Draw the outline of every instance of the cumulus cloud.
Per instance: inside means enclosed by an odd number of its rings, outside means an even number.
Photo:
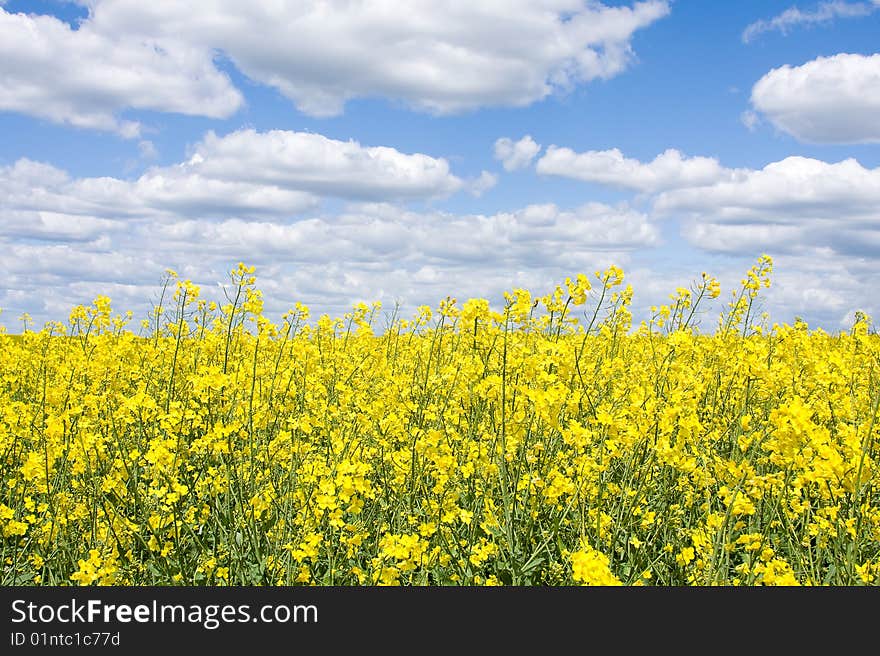
[[[90,14],[74,29],[54,17],[0,13],[0,107],[78,126],[113,131],[132,138],[140,132],[138,123],[120,119],[117,113],[126,108],[179,112],[217,117],[228,117],[242,105],[242,97],[213,60],[218,52],[254,81],[276,88],[306,114],[323,117],[341,113],[347,100],[359,97],[387,97],[423,111],[442,114],[490,106],[523,106],[598,78],[606,79],[622,73],[633,62],[632,35],[670,13],[667,0],[650,0],[614,7],[578,0],[520,0],[504,3],[462,3],[455,0],[413,0],[402,7],[382,2],[354,3],[343,0],[249,4],[227,0],[201,2],[198,11],[174,0],[83,0]]]
[[[208,289],[228,279],[228,269],[241,259],[256,265],[269,312],[277,317],[298,300],[337,316],[359,301],[382,300],[387,309],[400,300],[405,311],[423,303],[434,304],[448,294],[500,299],[501,292],[519,285],[542,293],[567,275],[615,264],[623,265],[637,290],[636,315],[702,270],[721,275],[725,291],[732,288],[758,252],[770,252],[778,262],[769,299],[775,317],[805,315],[832,327],[846,321],[854,309],[877,312],[871,291],[880,285],[880,168],[869,169],[852,158],[834,163],[794,156],[756,170],[723,168],[715,159],[690,157],[671,150],[644,164],[612,150],[602,181],[650,194],[646,205],[588,203],[574,208],[535,204],[510,212],[459,214],[406,207],[405,200],[434,198],[453,188],[474,193],[492,174],[451,182],[443,165],[391,149],[376,151],[352,142],[300,139],[299,133],[261,133],[242,131],[223,136],[207,135],[181,164],[152,168],[136,179],[78,178],[48,164],[23,159],[0,169],[0,263],[6,275],[0,296],[5,321],[26,309],[39,321],[63,318],[75,303],[87,303],[99,293],[110,294],[115,306],[144,316],[166,266]],[[676,229],[696,248],[659,248],[662,232]],[[340,211],[318,202],[328,195],[351,201]],[[370,178],[386,192],[383,198],[362,191]],[[303,170],[296,153],[312,158],[312,171]],[[675,262],[646,267],[645,260],[661,258]]]
[[[568,148],[551,145],[535,166],[538,174],[559,176],[645,192],[654,192],[681,187],[690,187],[708,184],[731,177],[734,172],[721,166],[716,159],[704,157],[688,157],[673,148],[667,150],[648,163],[643,163],[638,160],[627,158],[617,149],[578,153]]]
[[[776,319],[790,322],[795,315],[809,317],[810,324],[822,326],[829,330],[850,327],[852,310],[860,309],[876,317],[880,316],[880,305],[874,292],[880,285],[880,230],[858,221],[823,219],[784,223],[749,221],[738,223],[710,220],[711,212],[702,218],[689,218],[682,224],[682,235],[716,260],[723,257],[754,259],[758,253],[770,253],[774,260],[773,286],[764,295],[767,300],[767,308]],[[730,277],[725,287],[734,290],[738,279]]]
[[[877,318],[880,306],[871,290],[880,285],[880,272],[875,261],[850,255],[842,256],[820,245],[798,253],[776,250],[768,251],[773,257],[772,287],[760,291],[753,314],[757,320],[765,310],[769,315],[769,323],[793,324],[796,317],[805,318],[812,328],[822,327],[829,332],[852,327],[855,309],[863,311]],[[692,262],[687,275],[679,277],[682,283],[693,279],[692,272],[698,262],[721,281],[722,294],[706,317],[705,329],[714,330],[717,314],[731,298],[731,293],[740,288],[745,272],[754,262],[761,250],[754,250],[742,256],[716,252],[705,254],[702,259],[689,257]],[[642,280],[634,280],[637,289]]]
[[[866,55],[841,53],[831,57],[820,57],[798,67],[786,65],[772,70],[760,79],[752,89],[751,100],[754,109],[762,114],[778,129],[806,142],[821,143],[880,143],[880,54]]]
[[[11,238],[56,242],[90,242],[120,232],[124,229],[124,224],[118,221],[52,211],[48,209],[28,211],[3,210],[4,223],[2,234]]]
[[[822,325],[826,330],[849,329],[853,325],[855,309],[866,312],[877,320],[880,307],[876,301],[876,295],[865,292],[880,286],[880,274],[873,260],[849,256],[841,257],[820,249],[801,255],[784,255],[778,258],[775,267],[774,284],[768,297],[775,305],[786,308],[788,316],[814,316],[813,326]]]
[[[750,131],[752,132],[756,130],[761,121],[760,117],[753,110],[747,110],[741,113],[740,119],[741,123]]]
[[[880,211],[880,168],[868,169],[852,158],[832,163],[805,157],[793,156],[770,164],[759,170],[741,170],[736,178],[694,188],[674,190],[660,194],[654,207],[661,211],[679,210],[698,211],[707,208],[720,209],[720,216],[734,220],[763,218],[764,221],[801,221],[808,218],[873,217]]]
[[[7,275],[8,292],[0,292],[0,306],[21,304],[20,292],[32,294],[31,312],[38,320],[63,318],[74,303],[85,303],[111,287],[121,298],[113,300],[116,308],[134,310],[144,317],[150,299],[166,266],[208,288],[228,280],[227,270],[240,260],[257,265],[270,311],[283,312],[296,301],[308,302],[316,312],[342,313],[358,300],[380,300],[388,307],[398,300],[409,310],[422,303],[434,304],[448,294],[480,296],[500,301],[501,292],[519,285],[548,291],[565,276],[615,263],[622,265],[633,250],[659,244],[659,232],[646,215],[625,205],[611,206],[592,202],[569,210],[552,205],[531,205],[515,211],[492,214],[457,215],[444,212],[418,212],[387,203],[356,203],[337,214],[319,214],[293,221],[274,218],[261,220],[182,218],[169,222],[157,216],[110,225],[97,218],[79,217],[90,224],[73,239],[47,232],[37,241],[32,228],[24,241],[6,227],[0,232],[0,263]]]
[[[471,194],[478,197],[496,185],[498,180],[498,176],[488,171],[483,170],[478,177],[470,181],[468,186]]]
[[[159,153],[153,142],[148,140],[141,140],[138,144],[139,153],[142,159],[154,159],[158,158]]]
[[[533,263],[542,266],[563,261],[572,261],[585,253],[609,250],[626,250],[658,243],[660,235],[645,215],[628,208],[591,203],[571,210],[563,210],[554,205],[533,205],[514,212],[485,215],[456,215],[445,213],[419,213],[384,204],[356,206],[337,216],[309,218],[292,223],[227,221],[223,222],[194,221],[169,223],[151,228],[166,247],[196,242],[221,252],[240,252],[262,261],[281,262],[285,261],[308,262],[318,265],[335,258],[349,262],[376,263],[384,260],[412,266],[481,263],[481,268],[492,264]]]
[[[78,127],[114,132],[126,138],[138,137],[141,127],[137,122],[120,118],[119,113],[127,109],[153,110],[221,118],[230,116],[243,104],[243,97],[226,75],[215,67],[210,51],[181,42],[168,35],[134,38],[122,32],[104,32],[87,19],[76,30],[55,17],[14,14],[0,8],[0,111],[19,112]]]
[[[73,230],[76,225],[90,226],[88,217],[121,221],[163,217],[172,220],[180,216],[220,217],[235,216],[254,218],[269,216],[288,216],[316,207],[319,198],[307,192],[245,182],[218,180],[204,177],[181,166],[151,169],[135,181],[128,181],[110,177],[72,179],[63,171],[49,165],[23,159],[8,167],[0,167],[0,190],[5,198],[0,202],[0,209],[56,215],[56,222],[64,216],[69,223],[68,229]],[[40,230],[44,221],[33,221],[32,229]]]
[[[250,129],[237,131],[221,137],[210,131],[195,148],[193,155],[186,164],[187,168],[206,177],[277,186],[345,198],[385,200],[444,196],[459,190],[464,184],[462,180],[451,174],[447,160],[418,153],[405,154],[393,148],[383,146],[366,147],[353,140],[341,141],[327,138],[320,134],[279,130],[260,132]]]
[[[762,169],[726,168],[715,158],[685,156],[671,148],[648,162],[625,157],[618,149],[577,153],[568,148],[551,145],[536,164],[537,172],[544,175],[556,175],[629,189],[646,194],[654,217],[679,220],[681,233],[692,244],[707,252],[744,255],[771,248],[777,252],[802,253],[821,247],[840,256],[880,258],[880,168],[866,168],[853,157],[834,163],[805,157],[793,156],[767,165]]]
[[[515,142],[511,139],[506,137],[500,138],[494,143],[494,153],[495,159],[501,161],[505,170],[511,171],[523,168],[528,166],[541,149],[540,145],[536,143],[530,135],[527,135]]]
[[[617,150],[580,153],[551,146],[535,168],[540,171],[647,192],[653,220],[669,222],[695,250],[677,247],[681,262],[664,264],[663,268],[637,269],[633,284],[648,291],[642,298],[664,303],[669,289],[685,281],[672,282],[685,264],[692,271],[707,270],[719,276],[725,289],[732,290],[759,253],[770,253],[777,263],[773,286],[766,295],[768,308],[783,321],[800,314],[828,328],[849,327],[853,309],[862,309],[872,314],[880,310],[871,293],[880,283],[880,168],[867,168],[852,158],[833,163],[804,157],[790,157],[758,169],[728,169],[712,158],[687,158],[672,150],[647,163],[625,157]]]
[[[657,197],[653,207],[659,214],[680,216],[687,219],[681,231],[688,240],[706,250],[735,253],[753,252],[761,248],[801,254],[819,248],[844,256],[880,258],[880,167],[868,170],[853,158],[831,163],[803,157],[790,157],[757,170],[744,171],[735,179],[700,187],[667,191]]]
[[[336,141],[317,134],[284,131],[258,132],[244,129],[221,137],[210,131],[194,148],[194,153],[187,161],[171,166],[153,167],[133,181],[110,177],[71,178],[66,172],[48,164],[22,159],[10,166],[0,167],[0,209],[19,212],[55,213],[31,222],[34,230],[43,231],[48,222],[55,226],[62,216],[95,217],[105,219],[182,218],[201,219],[290,217],[316,208],[321,198],[392,201],[428,199],[447,195],[464,187],[466,183],[450,173],[447,161],[419,153],[406,154],[389,147],[366,147],[352,141]],[[470,183],[472,193],[485,191],[495,180],[488,172]],[[69,231],[76,226],[90,223],[70,222]]]
[[[450,174],[445,160],[329,139],[319,135],[277,131],[264,134],[245,130],[221,136],[211,133],[193,147],[188,160],[169,166],[155,166],[131,180],[108,177],[77,177],[49,164],[23,159],[0,169],[0,264],[6,275],[0,294],[0,306],[18,314],[26,308],[38,321],[64,318],[71,307],[113,290],[115,307],[144,314],[164,269],[170,267],[208,288],[228,279],[228,269],[240,260],[259,265],[263,287],[279,314],[299,299],[317,310],[340,314],[358,300],[405,301],[406,307],[435,302],[449,293],[488,296],[519,285],[543,289],[575,272],[625,262],[630,252],[660,244],[660,232],[646,214],[625,204],[588,203],[571,209],[548,204],[489,214],[457,214],[418,207],[408,201],[429,199],[457,190],[477,193],[493,185],[496,177],[489,172],[465,181]],[[319,204],[329,196],[346,202]]]
[[[762,19],[748,25],[742,33],[742,42],[749,43],[759,35],[771,31],[778,31],[785,35],[789,33],[794,26],[806,26],[831,23],[838,18],[847,18],[864,17],[880,9],[880,0],[873,0],[873,2],[845,2],[841,0],[837,0],[829,2],[821,2],[814,9],[806,11],[793,7],[770,19]]]

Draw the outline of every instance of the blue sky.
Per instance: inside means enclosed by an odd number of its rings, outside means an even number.
[[[106,293],[117,310],[144,316],[168,267],[215,295],[237,261],[255,264],[269,312],[277,317],[299,300],[317,313],[341,314],[359,301],[435,306],[445,295],[486,297],[497,303],[505,290],[524,286],[541,295],[570,275],[618,263],[635,289],[636,319],[705,270],[719,277],[726,295],[761,253],[773,255],[777,268],[764,307],[779,324],[801,317],[830,331],[848,327],[857,308],[878,316],[875,290],[880,279],[880,0],[809,2],[662,0],[599,3],[571,0],[504,2],[293,2],[247,8],[226,0],[200,1],[192,11],[173,1],[95,0],[67,2],[5,0],[0,5],[0,261],[6,273],[0,292],[0,323],[17,332],[16,317],[27,311],[38,323],[65,319],[71,307]]]

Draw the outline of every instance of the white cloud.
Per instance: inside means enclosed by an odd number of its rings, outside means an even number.
[[[156,159],[158,156],[158,151],[156,148],[154,143],[148,140],[141,140],[138,144],[139,153],[142,159]]]
[[[846,18],[863,17],[869,15],[880,7],[880,0],[875,0],[871,3],[861,2],[845,2],[841,0],[837,0],[829,2],[821,2],[812,10],[803,11],[795,6],[772,18],[759,20],[747,26],[742,35],[743,43],[750,43],[756,36],[769,31],[778,31],[785,35],[795,26],[823,24],[832,22],[837,18]]]
[[[682,233],[687,240],[705,250],[716,253],[743,254],[771,251],[777,254],[781,250],[790,251],[802,241],[803,231],[799,226],[743,222],[738,224],[714,223],[708,220],[689,220],[682,225]]]
[[[477,178],[469,182],[469,190],[472,195],[478,197],[496,185],[498,180],[498,176],[488,171],[483,170]]]
[[[406,154],[389,147],[366,147],[353,140],[345,141],[333,140],[319,134],[276,130],[261,133],[249,129],[234,132],[220,138],[211,131],[195,148],[194,154],[185,165],[188,169],[207,177],[224,180],[232,180],[290,188],[336,197],[385,200],[445,196],[459,190],[465,183],[450,173],[448,161],[422,154]]]
[[[880,142],[880,53],[869,56],[843,53],[830,57],[820,57],[798,67],[784,66],[771,70],[754,85],[751,97],[752,105],[776,127],[802,141],[818,143],[855,143]]]
[[[131,309],[141,319],[156,296],[162,272],[169,266],[202,286],[205,297],[220,300],[217,282],[228,283],[228,270],[240,260],[257,265],[258,285],[264,292],[269,316],[276,319],[296,301],[305,302],[316,314],[342,315],[354,302],[381,300],[387,313],[400,300],[404,317],[421,304],[433,305],[450,293],[462,302],[473,295],[490,299],[497,308],[503,291],[519,286],[544,294],[566,276],[616,264],[623,266],[636,291],[634,310],[641,317],[650,305],[664,302],[677,285],[687,285],[702,269],[720,277],[726,297],[759,251],[771,252],[776,262],[773,287],[765,294],[774,320],[790,321],[796,313],[829,327],[842,326],[854,309],[878,312],[872,291],[880,285],[880,270],[876,265],[880,243],[870,221],[832,224],[822,217],[811,224],[831,234],[861,230],[874,237],[874,255],[834,249],[822,239],[809,240],[793,217],[771,221],[714,219],[716,212],[709,203],[685,217],[698,226],[709,223],[710,231],[695,240],[700,249],[682,252],[665,266],[646,266],[643,257],[661,244],[658,226],[649,216],[624,204],[617,206],[593,203],[566,210],[551,204],[492,214],[457,215],[445,212],[416,212],[385,203],[353,204],[339,214],[317,214],[294,221],[273,217],[246,221],[237,218],[164,220],[161,215],[126,221],[67,215],[48,220],[40,231],[28,227],[36,214],[17,216],[12,223],[25,231],[15,231],[7,221],[0,230],[0,264],[6,275],[0,297],[4,324],[16,330],[12,317],[28,310],[38,322],[65,318],[73,304],[90,302],[99,292],[110,296],[117,311]],[[704,319],[707,331],[714,326],[714,308]]]
[[[654,208],[661,211],[684,210],[702,211],[708,207],[721,212],[721,216],[736,221],[747,219],[770,221],[801,221],[808,218],[851,219],[858,217],[873,217],[880,213],[880,168],[866,169],[857,160],[850,158],[833,164],[810,158],[793,156],[770,164],[759,170],[741,170],[735,179],[718,181],[716,184],[664,192],[658,198]]]
[[[88,19],[76,30],[54,17],[11,14],[0,8],[0,110],[19,112],[78,127],[115,132],[126,138],[138,137],[141,128],[137,122],[121,119],[118,113],[128,108],[174,112],[220,118],[229,116],[242,105],[243,99],[225,74],[215,68],[210,51],[180,42],[167,35],[154,38],[134,38],[124,33],[102,32]]]
[[[279,186],[208,178],[181,168],[149,170],[135,182],[132,189],[135,198],[140,199],[146,207],[178,216],[224,217],[231,216],[254,218],[269,216],[291,216],[315,207],[318,201],[314,195],[303,191],[286,189]]]
[[[677,222],[681,234],[696,250],[681,249],[678,254],[691,265],[718,274],[726,291],[734,288],[746,269],[762,251],[771,254],[777,263],[773,286],[765,296],[772,315],[785,322],[800,314],[831,328],[842,327],[854,308],[873,313],[880,311],[872,291],[880,285],[880,168],[868,169],[853,158],[834,163],[802,157],[790,157],[756,170],[723,168],[715,159],[683,157],[673,150],[647,164],[623,157],[617,150],[579,154],[551,146],[536,168],[564,172],[582,179],[651,192],[653,218]],[[644,285],[649,300],[665,302],[665,294],[659,294],[658,286],[668,290],[674,270],[684,265],[685,261],[648,272],[660,282],[653,284],[646,272],[632,280],[637,290]]]
[[[501,161],[505,170],[511,171],[523,168],[528,166],[541,149],[540,145],[536,143],[530,135],[527,135],[515,142],[506,137],[500,138],[494,144],[494,158]]]
[[[466,186],[462,180],[450,173],[447,161],[418,153],[409,155],[388,147],[364,147],[353,141],[336,141],[317,134],[282,131],[259,133],[248,129],[220,137],[211,132],[194,147],[194,153],[187,162],[165,167],[152,167],[133,182],[111,177],[72,179],[66,172],[47,164],[22,159],[10,166],[0,168],[0,210],[45,213],[30,222],[36,235],[50,229],[56,233],[60,216],[94,217],[118,220],[163,219],[258,219],[290,217],[316,208],[321,197],[390,201],[427,199],[447,195]],[[493,185],[494,177],[486,172],[470,184],[470,192],[479,193]],[[71,240],[78,224],[86,231],[91,223],[73,222],[68,227]],[[15,230],[26,230],[27,221]]]
[[[19,211],[3,210],[4,223],[2,233],[7,237],[58,242],[79,241],[88,242],[116,233],[124,229],[124,224],[118,221],[52,211],[52,210]]]
[[[880,167],[868,170],[853,158],[833,163],[802,157],[791,157],[772,163],[760,170],[742,171],[736,179],[718,182],[712,185],[664,192],[657,197],[653,207],[658,214],[684,217],[683,234],[689,241],[706,250],[734,253],[754,252],[761,248],[803,254],[819,248],[836,254],[880,258]]]
[[[699,235],[709,235],[704,226],[728,226],[728,233],[716,233],[712,247],[723,246],[720,250],[739,251],[738,240],[729,238],[745,225],[751,241],[770,241],[780,244],[791,241],[792,231],[776,228],[790,226],[800,234],[806,229],[824,222],[848,229],[880,229],[880,168],[866,168],[853,157],[834,163],[805,157],[793,156],[769,164],[760,170],[724,168],[715,158],[683,156],[678,150],[669,149],[648,163],[626,157],[617,149],[580,153],[553,145],[536,164],[536,170],[543,175],[562,175],[586,181],[623,187],[650,194],[654,214],[658,216],[685,216],[699,221]],[[757,232],[755,226],[764,226]]]
[[[321,117],[341,113],[347,100],[359,97],[386,97],[427,112],[443,114],[490,106],[523,106],[598,78],[606,79],[622,73],[633,61],[632,35],[670,13],[668,0],[647,0],[628,6],[606,6],[598,2],[578,0],[513,0],[509,2],[461,2],[457,0],[412,0],[406,3],[330,1],[249,4],[231,0],[205,0],[195,12],[191,5],[173,0],[83,0],[90,12],[75,31],[54,18],[4,15],[4,28],[0,33],[0,59],[7,90],[5,108],[84,126],[123,131],[115,112],[127,107],[227,116],[241,105],[241,97],[211,60],[219,52],[249,78],[277,89],[305,113]],[[45,70],[39,81],[29,72]]]
[[[212,220],[184,217],[167,221],[161,214],[127,221],[68,215],[59,220],[63,230],[35,229],[32,220],[41,209],[31,209],[18,223],[24,230],[11,230],[8,222],[0,232],[0,265],[6,273],[6,292],[0,291],[0,306],[20,313],[22,299],[14,294],[26,290],[32,300],[28,310],[39,320],[64,318],[72,305],[90,302],[97,294],[113,292],[114,307],[143,315],[165,267],[171,267],[202,285],[208,295],[218,282],[228,282],[227,272],[239,259],[256,265],[270,311],[279,315],[298,300],[310,304],[316,312],[343,313],[357,300],[380,300],[388,307],[400,299],[409,310],[424,302],[433,305],[447,294],[481,296],[500,303],[502,291],[518,286],[547,291],[568,275],[626,262],[631,251],[659,244],[659,232],[646,215],[625,205],[614,206],[592,203],[566,210],[553,205],[532,205],[516,211],[492,214],[458,215],[442,212],[416,212],[385,203],[356,203],[339,214],[318,215],[293,221],[278,218],[243,220],[236,218]]]
[[[444,160],[300,133],[239,131],[223,137],[211,134],[194,146],[189,160],[170,166],[155,166],[133,180],[104,177],[78,178],[54,166],[23,159],[0,169],[0,265],[6,274],[0,305],[12,313],[30,312],[39,321],[64,318],[71,307],[113,290],[115,307],[144,315],[163,271],[169,266],[207,288],[228,280],[227,270],[241,260],[259,265],[264,291],[275,293],[270,310],[281,313],[298,299],[318,310],[341,314],[356,300],[406,301],[406,307],[435,302],[451,293],[490,296],[518,284],[544,290],[567,275],[626,261],[630,252],[660,244],[659,232],[645,213],[624,204],[613,206],[593,202],[571,209],[532,204],[517,211],[464,215],[408,208],[398,201],[432,198],[457,189],[474,193],[487,189],[496,179],[489,171],[465,182],[451,174]],[[347,203],[342,211],[317,205],[323,197],[359,200]]]
[[[760,117],[753,110],[745,110],[740,117],[741,123],[750,131],[755,131],[761,122]]]
[[[658,243],[658,234],[645,215],[626,208],[591,203],[567,212],[553,205],[533,205],[514,212],[489,215],[453,215],[445,213],[417,213],[386,205],[363,205],[337,216],[312,218],[291,223],[227,221],[223,222],[193,221],[150,226],[164,247],[194,243],[205,244],[206,251],[239,252],[262,261],[283,262],[304,262],[320,265],[331,259],[370,266],[377,263],[413,266],[473,265],[481,269],[496,265],[533,263],[538,266],[551,266],[562,261],[572,261],[584,253],[609,250],[623,251]]]
[[[771,322],[794,324],[795,317],[806,318],[812,328],[822,327],[829,332],[839,329],[850,329],[855,309],[865,311],[877,318],[880,306],[871,291],[880,285],[880,271],[870,259],[839,255],[820,245],[801,253],[773,252],[773,269],[770,288],[761,290],[753,317],[767,310]],[[730,292],[740,287],[743,275],[760,251],[752,251],[747,258],[730,258],[716,254],[712,255],[712,267],[717,268],[723,291],[717,310],[730,300]]]
[[[119,221],[163,217],[170,220],[180,217],[193,216],[206,218],[236,216],[248,218],[271,216],[288,216],[316,207],[318,198],[307,192],[283,189],[273,186],[206,178],[179,166],[152,169],[133,182],[108,177],[71,179],[65,172],[45,164],[20,160],[10,167],[0,167],[0,190],[3,194],[0,209],[35,213],[45,217],[32,223],[32,229],[42,233],[47,216],[67,217],[69,231],[74,231],[76,225],[89,226],[88,220],[80,218],[74,221],[72,217],[94,217]]]
[[[802,254],[783,254],[774,259],[773,285],[767,292],[767,305],[774,308],[773,316],[792,324],[794,316],[813,317],[811,324],[814,328],[820,325],[829,331],[852,328],[854,310],[862,310],[873,316],[876,321],[880,314],[880,306],[871,291],[880,285],[880,272],[876,265],[876,260],[849,255],[841,256],[818,246]]]
[[[560,176],[646,192],[655,192],[669,189],[707,184],[731,177],[735,172],[722,167],[716,159],[704,157],[688,157],[673,148],[667,150],[648,163],[625,157],[618,149],[577,153],[568,148],[551,145],[535,166],[538,174]]]

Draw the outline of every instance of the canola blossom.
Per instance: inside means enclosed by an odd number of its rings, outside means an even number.
[[[252,267],[234,268],[225,304],[202,300],[198,287],[169,270],[158,304],[137,334],[104,296],[39,330],[0,335],[0,543],[3,585],[876,585],[880,576],[880,492],[878,486],[880,339],[860,313],[850,330],[832,335],[802,323],[776,325],[758,313],[760,289],[769,286],[772,260],[762,255],[707,333],[700,330],[706,301],[722,293],[716,279],[704,274],[636,327],[629,309],[633,292],[619,267],[567,279],[544,297],[513,289],[497,309],[484,299],[444,299],[437,308],[422,306],[410,320],[392,316],[380,331],[380,306],[358,305],[341,318],[312,317],[299,303],[276,324],[267,319]]]

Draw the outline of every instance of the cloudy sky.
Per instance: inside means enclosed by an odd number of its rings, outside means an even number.
[[[618,264],[634,287],[636,319],[706,271],[722,280],[723,299],[762,252],[775,259],[774,285],[765,298],[771,320],[790,324],[797,315],[831,332],[848,327],[857,308],[880,318],[880,68],[880,0],[810,2],[670,0],[592,2],[588,0],[339,0],[272,2],[144,0],[0,0],[0,322],[15,333],[25,311],[37,321],[65,320],[72,307],[105,293],[116,309],[144,317],[167,267],[203,286],[203,296],[218,300],[236,262],[253,264],[273,319],[299,302],[337,317],[359,301],[403,304],[405,312],[448,296],[501,299],[503,291],[523,286],[541,295],[568,276]]]

